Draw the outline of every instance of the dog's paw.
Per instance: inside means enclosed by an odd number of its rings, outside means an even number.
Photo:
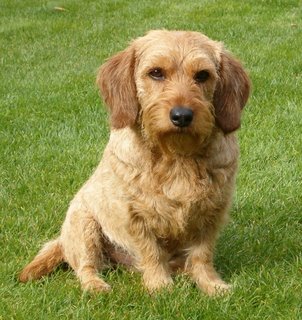
[[[82,282],[82,286],[83,290],[92,293],[96,293],[107,292],[111,291],[111,286],[101,279],[93,279],[93,280],[83,283]]]
[[[160,290],[164,288],[168,288],[172,286],[173,282],[172,278],[168,275],[169,276],[163,275],[153,274],[152,276],[148,276],[144,275],[143,280],[144,278],[144,284],[149,293],[153,293]]]
[[[208,295],[211,296],[221,296],[226,294],[230,292],[232,288],[231,285],[229,285],[223,281],[221,280],[217,280],[213,281],[198,281],[197,284],[200,289]]]

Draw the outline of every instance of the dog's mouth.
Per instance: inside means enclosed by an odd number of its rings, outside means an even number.
[[[163,135],[174,135],[178,136],[185,135],[194,135],[192,127],[188,126],[189,127],[172,127],[168,129],[167,130]]]
[[[158,142],[163,152],[167,154],[176,154],[186,156],[190,156],[194,154],[198,153],[203,142],[201,137],[191,131],[190,128],[176,128],[176,129],[163,133],[159,136]]]
[[[195,154],[199,154],[203,146],[206,145],[208,140],[211,135],[212,130],[204,130],[207,132],[199,132],[194,125],[194,121],[188,126],[178,126],[170,125],[157,131],[153,131],[143,130],[146,138],[155,146],[157,145],[164,154],[168,155],[172,155],[191,156]]]

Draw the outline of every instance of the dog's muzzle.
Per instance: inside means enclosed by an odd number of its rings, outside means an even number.
[[[185,127],[189,126],[193,119],[193,112],[190,108],[179,106],[178,106],[171,109],[170,114],[170,119],[173,124],[178,127]]]

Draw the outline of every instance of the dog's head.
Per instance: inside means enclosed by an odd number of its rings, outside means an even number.
[[[221,43],[213,41],[198,32],[166,31],[151,31],[145,36],[134,40],[128,48],[109,59],[100,69],[97,80],[104,99],[110,110],[111,127],[118,129],[128,126],[139,126],[145,138],[168,152],[185,153],[196,152],[211,134],[214,128],[219,128],[226,134],[234,131],[239,128],[241,112],[248,99],[250,88],[250,83],[247,75],[239,62],[226,52]]]

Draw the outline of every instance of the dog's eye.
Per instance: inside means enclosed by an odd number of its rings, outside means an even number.
[[[155,68],[151,70],[150,70],[148,74],[152,79],[157,80],[164,80],[165,76],[164,78],[164,73],[162,69],[160,68]]]
[[[201,70],[203,71],[198,71],[194,76],[194,80],[198,83],[202,83],[206,81],[207,81],[210,76],[209,72],[205,70]]]

